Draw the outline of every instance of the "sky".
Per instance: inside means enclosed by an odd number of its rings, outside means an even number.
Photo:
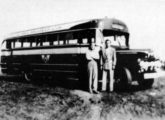
[[[130,35],[130,48],[150,48],[154,50],[157,55],[164,59],[165,59],[165,53],[163,53],[165,50],[165,20],[165,0],[0,0],[0,41],[4,40],[4,37],[11,33],[24,30],[45,26],[58,24],[87,19],[100,18],[108,17],[109,18],[114,18],[119,19],[126,23],[129,29]]]

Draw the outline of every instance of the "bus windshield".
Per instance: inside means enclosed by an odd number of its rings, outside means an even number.
[[[124,34],[117,32],[116,32],[109,30],[104,30],[103,33],[104,41],[108,39],[111,41],[111,45],[115,47],[122,48],[126,48],[127,47],[127,43],[126,40],[127,42],[126,38],[127,38],[125,34],[123,33]]]

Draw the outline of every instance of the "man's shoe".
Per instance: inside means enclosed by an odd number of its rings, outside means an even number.
[[[98,94],[100,93],[96,90],[93,90],[93,93]]]
[[[93,94],[93,92],[90,88],[89,91],[89,93]]]

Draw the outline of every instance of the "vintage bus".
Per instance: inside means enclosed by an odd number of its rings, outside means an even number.
[[[8,37],[2,42],[1,68],[2,73],[7,76],[10,75],[19,75],[23,76],[27,81],[34,80],[38,77],[46,77],[59,78],[64,78],[67,80],[74,80],[83,82],[87,81],[87,62],[85,57],[85,53],[88,48],[89,43],[92,41],[96,42],[98,50],[103,44],[105,39],[110,39],[113,47],[117,50],[117,63],[115,71],[115,81],[116,85],[120,85],[123,87],[127,87],[127,85],[133,81],[138,81],[142,85],[146,85],[151,86],[153,82],[155,76],[156,70],[156,66],[154,66],[155,58],[152,56],[150,56],[150,50],[144,49],[145,50],[130,49],[129,44],[129,32],[127,27],[125,23],[119,20],[115,19],[103,18],[105,19],[98,19],[86,20],[75,22],[45,27],[24,31],[19,32],[12,34]],[[101,83],[101,76],[102,72],[99,69],[99,83]]]

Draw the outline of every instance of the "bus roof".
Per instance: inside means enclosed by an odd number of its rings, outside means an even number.
[[[119,20],[112,18],[113,19],[105,18],[103,19],[94,19],[78,21],[74,22],[61,24],[49,26],[37,28],[23,31],[13,33],[9,35],[8,35],[7,39],[18,38],[16,37],[31,36],[37,34],[47,33],[51,32],[62,31],[74,30],[79,29],[87,29],[94,28],[107,29],[119,31],[128,33],[128,29],[125,23]]]

